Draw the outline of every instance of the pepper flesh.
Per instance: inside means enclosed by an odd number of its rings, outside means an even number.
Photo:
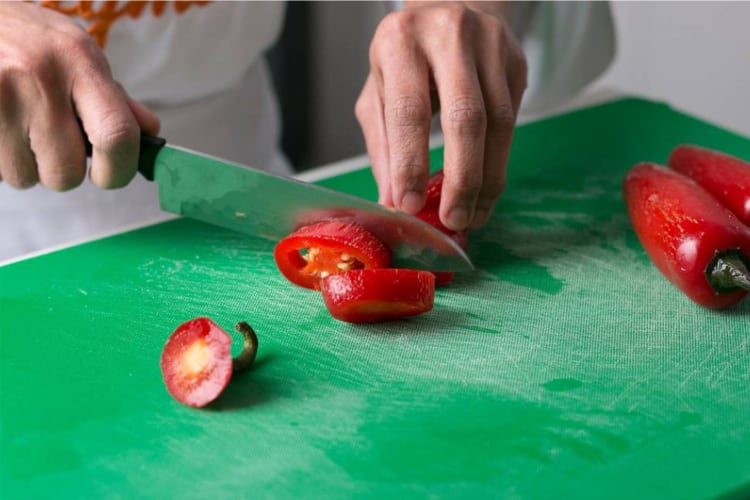
[[[687,176],[660,165],[649,163],[641,163],[634,166],[626,176],[623,185],[624,197],[634,230],[649,257],[664,276],[695,302],[709,308],[726,308],[738,302],[747,294],[738,280],[734,286],[712,286],[712,270],[717,252],[729,252],[738,257],[738,261],[746,266],[750,258],[750,228],[742,224],[737,217],[706,191]],[[737,270],[747,275],[747,268]]]
[[[670,167],[690,177],[715,197],[734,213],[744,224],[750,226],[750,164],[740,159],[721,152],[692,145],[680,145],[673,150],[668,161]]]
[[[281,273],[291,282],[302,287],[316,290],[320,290],[320,280],[327,276],[356,269],[373,268],[383,268],[390,265],[391,255],[385,244],[374,235],[359,225],[340,221],[325,221],[302,227],[277,243],[274,249],[274,259]]]
[[[321,292],[326,306],[333,317],[342,321],[354,323],[375,322],[393,320],[421,314],[430,311],[434,306],[435,277],[432,272],[407,269],[389,268],[387,269],[362,269],[329,276],[322,280]]]

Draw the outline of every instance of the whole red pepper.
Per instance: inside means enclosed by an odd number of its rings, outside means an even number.
[[[633,167],[624,180],[624,197],[633,227],[645,250],[657,268],[692,300],[706,307],[715,309],[729,307],[742,299],[750,288],[750,228],[741,223],[737,217],[704,189],[688,177],[671,169],[651,163],[640,163]]]
[[[750,226],[750,164],[738,158],[716,151],[692,145],[680,145],[671,152],[668,162],[670,167],[690,177],[715,197],[734,213],[744,224]]]

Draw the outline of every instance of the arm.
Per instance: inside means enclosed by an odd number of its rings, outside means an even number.
[[[387,15],[378,27],[370,47],[370,73],[356,105],[356,114],[362,128],[379,191],[380,202],[411,213],[419,211],[425,203],[425,191],[429,173],[428,140],[432,112],[439,110],[445,144],[444,181],[440,211],[440,219],[449,229],[458,230],[480,226],[486,222],[505,184],[506,164],[517,113],[526,84],[526,60],[507,23],[508,6],[502,2],[407,2],[402,10]]]
[[[40,183],[52,189],[62,191],[77,187],[85,177],[86,159],[81,125],[93,146],[91,176],[93,182],[103,188],[115,188],[127,184],[136,173],[141,128],[151,134],[158,134],[160,120],[146,108],[129,98],[114,80],[103,54],[91,37],[68,17],[33,4],[12,2],[0,4],[0,129],[0,179],[19,189],[27,188]]]

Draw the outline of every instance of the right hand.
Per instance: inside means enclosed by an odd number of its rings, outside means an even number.
[[[429,172],[429,137],[432,114],[439,110],[444,141],[444,179],[439,210],[441,223],[454,232],[479,227],[487,222],[505,183],[507,162],[516,118],[526,86],[527,72],[526,58],[506,19],[509,7],[502,2],[407,2],[401,10],[390,13],[378,26],[370,46],[370,73],[355,108],[364,136],[379,194],[379,202],[413,214],[417,213],[425,206]]]
[[[93,147],[90,175],[92,182],[102,188],[117,188],[128,184],[136,174],[141,131],[157,136],[160,126],[159,119],[143,105],[129,98],[113,77],[103,53],[86,31],[64,15],[33,4],[2,2],[0,6],[0,179],[15,188],[24,189],[40,183],[53,190],[64,191],[78,186],[86,176],[86,157],[81,125]]]

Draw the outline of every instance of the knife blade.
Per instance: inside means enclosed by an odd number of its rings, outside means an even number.
[[[138,172],[158,184],[161,210],[274,241],[280,240],[301,226],[324,220],[336,219],[360,224],[382,240],[392,251],[392,266],[439,271],[469,272],[474,266],[464,251],[453,239],[416,217],[352,195],[288,177],[278,175],[180,147],[167,144],[163,138],[142,135]]]

